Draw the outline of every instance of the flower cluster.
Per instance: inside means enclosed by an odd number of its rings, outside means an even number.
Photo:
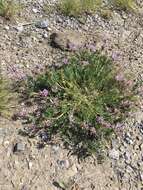
[[[50,92],[46,89],[45,89],[41,91],[40,90],[40,95],[43,97],[47,97],[49,93]]]

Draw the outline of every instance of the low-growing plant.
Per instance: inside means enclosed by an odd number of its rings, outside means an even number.
[[[11,94],[9,90],[8,89],[8,81],[4,79],[3,78],[0,74],[0,115],[9,115],[9,110],[11,106],[10,104]]]
[[[68,16],[74,16],[76,17],[87,12],[89,13],[94,11],[98,10],[102,3],[101,4],[101,0],[62,0],[60,4],[59,3],[59,8],[63,14],[67,15]]]
[[[3,18],[9,19],[13,18],[19,11],[20,9],[20,5],[13,0],[0,0],[0,16],[5,17]]]
[[[125,11],[137,11],[138,8],[136,2],[135,4],[135,0],[112,0],[114,6],[115,4],[115,7],[121,9]]]
[[[54,135],[59,134],[63,140],[68,146],[74,147],[74,151],[79,154],[90,155],[95,152],[99,151],[104,144],[114,133],[119,126],[119,123],[123,121],[126,118],[131,106],[133,99],[132,82],[124,77],[114,65],[111,60],[106,57],[99,54],[88,51],[82,51],[70,59],[69,63],[59,68],[50,68],[46,73],[41,75],[37,79],[31,78],[27,82],[29,97],[33,98],[38,104],[37,110],[29,117],[29,121],[33,123],[28,136],[39,135],[45,141],[51,140]]]
[[[68,16],[72,16],[77,17],[81,16],[85,13],[95,13],[97,10],[102,14],[100,15],[107,19],[112,17],[112,12],[110,11],[111,5],[112,5],[114,9],[117,9],[127,11],[132,11],[137,12],[138,8],[137,4],[136,4],[135,0],[109,0],[105,2],[106,1],[100,0],[61,0],[59,6],[58,4],[58,8],[64,15]]]
[[[100,15],[105,19],[111,19],[113,17],[112,12],[110,9],[101,9],[100,11]]]

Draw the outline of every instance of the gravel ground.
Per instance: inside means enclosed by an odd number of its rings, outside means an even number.
[[[104,163],[100,165],[95,158],[88,158],[85,162],[79,163],[76,157],[67,155],[68,153],[59,142],[53,145],[49,145],[45,148],[41,150],[36,149],[36,139],[34,140],[21,137],[17,133],[22,126],[21,122],[14,122],[0,117],[0,190],[55,190],[59,189],[54,182],[69,184],[67,190],[128,190],[143,190],[143,107],[141,101],[138,106],[139,110],[133,117],[132,122],[127,123],[121,138],[113,139],[112,146]],[[113,12],[113,18],[109,20],[105,20],[98,15],[91,16],[87,16],[85,23],[83,24],[74,19],[65,18],[57,13],[46,15],[42,9],[44,1],[34,1],[27,0],[23,1],[26,6],[21,12],[19,16],[15,21],[11,22],[6,21],[0,18],[0,65],[5,75],[13,80],[24,80],[27,75],[32,75],[45,69],[45,65],[57,65],[61,64],[60,60],[64,58],[65,52],[59,49],[52,48],[49,43],[50,34],[59,31],[71,30],[77,32],[80,38],[80,32],[87,37],[87,41],[95,45],[95,47],[113,58],[115,63],[120,65],[126,72],[132,73],[133,77],[138,80],[143,78],[143,19],[142,15],[134,15],[123,12]],[[38,28],[35,23],[39,24],[40,20],[49,26],[45,29]],[[50,5],[56,1],[49,0]],[[140,8],[143,3],[139,1]],[[143,92],[140,92],[142,97]]]

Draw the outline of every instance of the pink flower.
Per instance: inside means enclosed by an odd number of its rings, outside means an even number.
[[[47,97],[49,93],[50,92],[46,89],[42,90],[44,91],[40,91],[40,95],[44,97]]]

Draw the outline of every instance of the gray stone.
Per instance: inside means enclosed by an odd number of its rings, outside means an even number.
[[[51,45],[55,47],[59,48],[63,50],[77,50],[83,46],[85,45],[86,38],[81,33],[77,32],[69,31],[65,31],[67,32],[58,32],[52,33],[50,37],[51,41]]]
[[[131,133],[127,133],[126,132],[125,137],[124,139],[127,144],[131,144],[132,146],[133,142],[132,138],[130,134]]]
[[[16,153],[17,152],[21,152],[25,150],[25,144],[21,142],[19,142],[15,144],[13,148],[13,152]]]
[[[44,29],[48,28],[49,23],[48,20],[43,20],[38,22],[34,25],[38,28]]]
[[[111,159],[118,160],[119,158],[119,151],[118,151],[114,149],[113,149],[109,151],[109,156]]]

